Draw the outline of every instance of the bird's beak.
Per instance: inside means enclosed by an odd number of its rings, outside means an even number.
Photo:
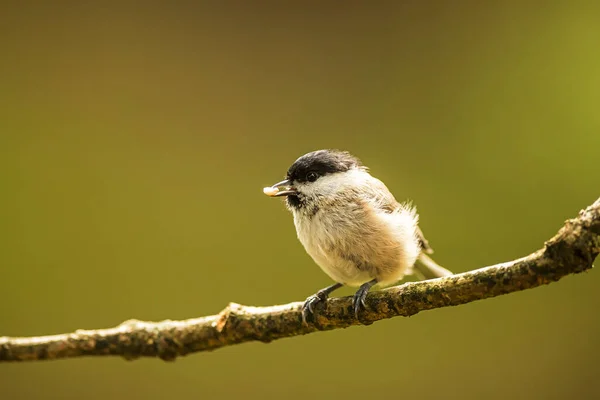
[[[296,193],[296,189],[291,186],[291,180],[287,179],[273,185],[269,187],[264,187],[263,191],[267,196],[274,197],[287,196]],[[285,190],[281,190],[282,187]]]

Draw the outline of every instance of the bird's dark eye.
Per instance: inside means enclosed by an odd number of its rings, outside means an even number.
[[[318,176],[319,175],[315,172],[309,172],[306,176],[306,180],[310,182],[313,182],[317,180]]]

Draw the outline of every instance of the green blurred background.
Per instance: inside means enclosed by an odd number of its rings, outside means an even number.
[[[413,199],[421,214],[421,224],[441,263],[456,273],[519,257],[539,248],[571,217],[600,196],[600,5],[589,2],[402,1],[379,3],[314,2],[297,5],[286,2],[147,2],[131,3],[57,2],[2,3],[0,14],[0,222],[0,335],[31,336],[113,326],[127,319],[180,319],[217,313],[230,301],[251,305],[268,305],[299,301],[330,282],[297,243],[291,217],[281,202],[264,197],[260,188],[281,179],[291,162],[307,151],[334,146],[357,154],[400,200]],[[250,343],[182,358],[171,364],[148,358],[129,363],[119,358],[93,358],[21,364],[0,364],[0,391],[3,399],[254,398],[330,398],[363,399],[369,395],[401,398],[528,399],[595,398],[599,397],[600,272],[594,271],[531,291],[354,328],[277,341],[270,344]]]

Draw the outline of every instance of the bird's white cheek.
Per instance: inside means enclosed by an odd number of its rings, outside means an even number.
[[[336,193],[340,188],[340,184],[339,180],[334,178],[334,176],[325,176],[312,183],[298,184],[296,189],[308,197],[323,196],[328,196]]]

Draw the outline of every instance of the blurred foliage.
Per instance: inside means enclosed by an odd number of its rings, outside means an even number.
[[[459,272],[522,256],[538,248],[570,217],[599,197],[600,6],[592,2],[400,1],[376,4],[232,2],[221,6],[162,2],[113,5],[90,2],[3,3],[1,12],[0,115],[0,269],[0,335],[39,335],[113,326],[129,318],[160,320],[215,314],[230,301],[253,305],[273,305],[303,299],[330,282],[297,243],[291,218],[280,201],[265,198],[260,188],[280,179],[295,158],[310,150],[335,146],[356,153],[400,200],[413,199],[421,214],[421,224],[443,266]],[[169,365],[156,360],[85,359],[56,362],[0,365],[2,399],[102,399],[200,397],[245,398],[364,398],[369,394],[413,398],[513,399],[598,398],[600,318],[598,312],[600,274],[594,270],[554,285],[462,306],[355,328],[278,341],[268,345],[252,343],[187,357]]]

